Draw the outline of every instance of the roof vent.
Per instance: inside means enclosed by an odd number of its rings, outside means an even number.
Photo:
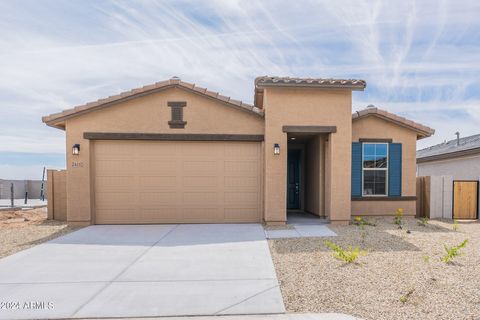
[[[369,108],[374,108],[376,107],[372,104],[370,104],[366,107]]]
[[[458,131],[454,134],[457,136],[457,146],[461,145],[460,144],[460,134]]]

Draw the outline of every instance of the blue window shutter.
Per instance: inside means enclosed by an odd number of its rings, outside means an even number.
[[[389,143],[389,153],[388,176],[388,192],[389,196],[401,196],[401,192],[402,186],[401,184],[402,180],[402,144],[398,143]]]
[[[356,142],[352,142],[352,161],[351,184],[351,195],[354,197],[358,197],[362,196],[362,143]]]

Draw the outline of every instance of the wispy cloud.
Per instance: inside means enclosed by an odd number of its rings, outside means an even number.
[[[354,107],[359,108],[372,103],[438,129],[435,137],[420,142],[420,146],[449,139],[458,129],[463,135],[477,133],[480,119],[480,19],[480,3],[476,1],[324,1],[243,1],[237,0],[191,1],[105,1],[25,0],[0,2],[0,102],[0,152],[28,152],[37,154],[38,163],[45,162],[39,154],[64,152],[63,132],[45,126],[39,121],[43,115],[176,75],[248,102],[253,101],[253,79],[259,75],[279,75],[358,78],[367,79],[367,91],[354,93]],[[12,170],[12,160],[3,160],[0,177]]]

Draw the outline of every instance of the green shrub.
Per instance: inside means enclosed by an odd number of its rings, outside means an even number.
[[[453,219],[453,225],[452,227],[454,231],[458,231],[459,227],[458,221],[455,219]]]
[[[327,240],[323,242],[329,249],[333,251],[333,255],[336,259],[344,261],[346,263],[354,263],[360,255],[366,255],[365,251],[361,251],[359,247],[352,248],[350,245],[347,249],[342,248],[342,247],[330,241]]]
[[[427,217],[422,217],[418,223],[419,223],[419,225],[426,227],[429,221],[429,218]]]
[[[353,221],[353,224],[358,226],[361,227],[366,226],[364,225],[372,226],[376,226],[376,224],[371,222],[364,218],[359,216],[356,216]]]
[[[410,289],[412,290],[409,290],[406,294],[401,296],[399,300],[400,300],[400,302],[404,303],[408,302],[408,301],[410,297],[414,292],[414,289]]]
[[[396,211],[396,213],[393,222],[395,224],[401,229],[402,228],[403,220],[403,210],[402,208],[398,208]]]
[[[460,252],[460,249],[464,248],[467,244],[469,239],[465,239],[463,242],[456,246],[448,247],[444,244],[444,248],[447,254],[440,258],[443,262],[447,263],[451,263],[455,258],[464,254]]]

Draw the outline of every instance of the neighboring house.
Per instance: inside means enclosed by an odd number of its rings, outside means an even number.
[[[425,178],[429,186],[427,196],[429,204],[425,210],[429,213],[430,217],[454,218],[459,219],[478,219],[479,213],[478,201],[479,197],[480,163],[480,134],[467,137],[460,138],[457,132],[457,139],[452,140],[417,151],[417,176]]]
[[[361,80],[313,79],[270,77],[260,77],[255,80],[254,106],[243,103],[174,78],[44,117],[45,124],[66,131],[67,155],[67,219],[70,224],[204,223],[264,222],[268,224],[285,224],[289,210],[308,212],[328,219],[333,223],[347,224],[353,215],[391,215],[401,206],[407,215],[415,215],[415,162],[416,140],[433,135],[432,129],[376,108],[369,108],[352,114],[352,90],[364,90],[366,83]]]
[[[445,175],[452,176],[454,180],[479,180],[480,174],[480,134],[471,136],[458,138],[417,151],[417,176],[440,176]]]

